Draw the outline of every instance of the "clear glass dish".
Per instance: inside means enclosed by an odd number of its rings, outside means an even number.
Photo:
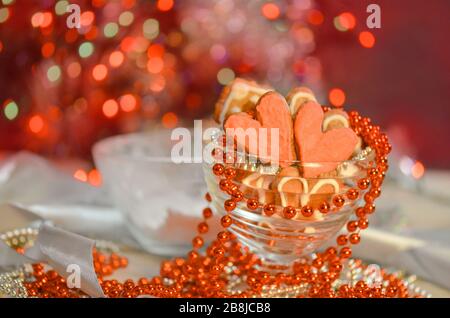
[[[189,163],[177,164],[172,161],[171,156],[172,146],[177,142],[171,140],[171,130],[165,129],[147,133],[122,135],[102,140],[94,146],[93,151],[95,162],[102,174],[103,182],[113,203],[122,213],[129,230],[137,241],[149,252],[167,256],[182,255],[191,249],[192,238],[197,230],[197,225],[202,219],[202,213],[205,203],[202,199],[206,191],[200,163]]]
[[[337,195],[345,196],[347,191],[352,188],[357,188],[357,181],[367,176],[367,169],[374,165],[374,154],[370,153],[360,158],[339,163],[338,169],[333,174],[310,178],[297,177],[310,184],[316,184],[320,182],[337,182],[340,186],[338,191],[315,193],[305,191],[301,193],[285,191],[281,191],[269,183],[276,177],[278,171],[259,163],[245,163],[250,157],[238,152],[239,162],[231,164],[235,169],[237,173],[233,181],[244,194],[245,198],[256,198],[260,204],[260,207],[254,210],[249,209],[244,201],[238,202],[236,209],[229,213],[233,220],[230,230],[244,246],[261,259],[264,267],[269,268],[288,268],[293,262],[318,250],[333,238],[346,223],[356,208],[361,205],[366,190],[360,190],[357,200],[346,200],[343,206],[337,210],[332,208],[329,212],[324,214],[319,211],[318,207],[321,202],[331,203],[333,197]],[[224,208],[224,202],[231,198],[229,194],[221,190],[219,186],[220,178],[213,173],[212,168],[217,161],[203,163],[203,169],[208,190],[212,199],[211,205],[215,212],[221,216],[227,214]],[[298,202],[296,216],[291,219],[282,218],[283,208],[293,202]],[[273,216],[264,215],[262,203],[269,203],[274,204],[276,212]],[[313,208],[314,214],[309,217],[304,217],[299,211],[305,203]],[[303,166],[310,165],[319,166],[324,163],[306,163],[298,161],[292,161],[291,166],[301,170]],[[245,181],[256,173],[255,179],[261,177],[270,181],[257,184]],[[221,137],[214,136],[212,141],[215,149],[225,150],[222,146]],[[285,198],[284,202],[281,197]]]

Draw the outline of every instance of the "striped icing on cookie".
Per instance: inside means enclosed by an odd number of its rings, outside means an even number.
[[[262,175],[257,173],[253,173],[242,180],[242,183],[247,186],[252,188],[256,188],[256,189],[260,203],[264,204],[268,202],[267,197],[271,194],[267,193],[267,192],[274,178],[274,176]]]
[[[287,99],[289,106],[290,111],[292,116],[295,116],[300,106],[306,102],[311,101],[317,102],[316,98],[311,90],[305,87],[298,87],[293,89],[292,89],[287,96]]]
[[[333,113],[335,114],[330,114],[328,117],[325,113],[324,119],[322,125],[322,129],[323,131],[327,131],[331,122],[336,122],[340,123],[339,128],[344,127],[348,128],[349,126],[349,122],[347,118],[341,114],[337,113]]]
[[[300,203],[302,207],[308,204],[310,200],[310,196],[317,193],[320,188],[325,185],[331,185],[333,188],[335,193],[339,193],[340,186],[338,182],[334,179],[320,179],[309,191],[309,186],[308,182],[305,178],[297,177],[283,177],[277,186],[277,190],[280,194],[281,202],[283,207],[288,205],[287,200],[285,193],[283,189],[286,183],[292,180],[296,180],[301,182],[303,190],[300,194]]]
[[[277,186],[277,190],[280,194],[281,204],[284,207],[288,206],[288,197],[287,199],[286,194],[283,190],[283,188],[286,184],[288,182],[293,180],[298,181],[302,184],[303,190],[304,191],[308,189],[308,184],[306,179],[299,177],[282,177],[280,181]]]
[[[304,91],[298,91],[298,92],[294,94],[291,100],[290,105],[295,105],[299,99],[302,99],[310,101],[310,100],[313,101],[317,102],[317,101],[315,97],[312,93]]]
[[[256,83],[248,82],[244,80],[240,79],[236,79],[230,86],[230,91],[228,95],[225,100],[218,119],[220,123],[223,123],[226,118],[227,114],[235,113],[243,111],[242,107],[246,99],[252,103],[252,104],[256,104],[260,97],[271,90],[270,88],[259,87]]]
[[[310,200],[310,196],[314,194],[317,194],[319,189],[323,186],[326,185],[330,185],[334,188],[334,193],[338,193],[340,189],[340,186],[338,182],[334,179],[321,179],[317,181],[317,182],[312,188],[310,191],[308,191],[304,198],[302,195],[301,201],[302,205],[307,205]]]

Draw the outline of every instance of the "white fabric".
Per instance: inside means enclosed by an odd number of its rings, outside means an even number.
[[[0,268],[6,268],[31,263],[44,263],[48,264],[67,280],[69,278],[75,282],[75,287],[79,288],[92,297],[105,297],[96,275],[93,262],[93,249],[95,245],[95,241],[74,233],[52,226],[49,221],[45,221],[33,213],[9,204],[0,204],[0,214],[3,218],[2,227],[23,228],[31,226],[35,223],[39,224],[38,235],[32,247],[26,250],[24,255],[17,253],[4,242],[0,240]]]

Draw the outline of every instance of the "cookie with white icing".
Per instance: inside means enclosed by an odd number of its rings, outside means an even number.
[[[231,83],[224,87],[218,101],[215,106],[214,120],[222,126],[228,116],[234,113],[245,112],[254,110],[258,101],[261,96],[270,91],[274,91],[272,87],[260,85],[254,81],[247,80],[240,78],[236,78]]]
[[[275,176],[269,175],[264,175],[254,172],[242,179],[241,184],[242,182],[241,190],[245,196],[252,197],[257,196],[259,203],[266,204],[273,203],[274,201],[273,194],[271,190],[271,184],[275,178]]]
[[[322,123],[322,129],[324,132],[333,129],[343,128],[346,127],[346,128],[350,127],[349,118],[348,114],[344,111],[340,109],[332,109],[324,113],[324,119]]]
[[[317,179],[308,179],[308,188],[304,195],[302,199],[302,203],[305,203],[310,206],[314,209],[318,209],[318,208],[323,201],[330,202],[333,196],[341,192],[341,190],[344,185],[339,179],[335,178],[321,178]]]
[[[308,186],[306,179],[300,177],[300,171],[295,167],[291,166],[282,169],[276,177],[272,184],[272,188],[276,194],[275,199],[275,203],[283,207],[291,206],[293,207],[297,207],[301,206],[300,201],[301,195]]]
[[[317,102],[316,97],[315,98],[313,91],[306,87],[296,87],[291,90],[286,97],[290,110],[292,116],[294,119],[300,107],[305,103],[311,101]]]
[[[343,185],[339,179],[335,178],[302,178],[297,168],[293,167],[289,167],[282,170],[272,183],[272,189],[276,190],[275,202],[283,207],[290,206],[300,208],[307,205],[315,209],[319,207],[321,203],[325,201],[329,202],[334,195],[340,192]]]

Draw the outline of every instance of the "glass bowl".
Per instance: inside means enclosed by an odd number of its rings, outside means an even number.
[[[371,152],[362,158],[340,162],[334,174],[311,178],[295,177],[310,185],[309,191],[296,192],[282,191],[273,186],[278,170],[259,163],[249,163],[250,156],[239,153],[237,162],[225,166],[231,166],[236,170],[236,176],[232,179],[246,199],[251,198],[257,199],[260,206],[256,209],[249,209],[245,200],[238,202],[236,208],[229,213],[232,218],[233,222],[229,229],[243,245],[260,258],[264,269],[289,269],[292,264],[299,259],[319,250],[325,243],[330,241],[346,223],[357,207],[361,205],[364,195],[369,190],[360,190],[358,198],[354,200],[346,200],[343,206],[339,209],[333,208],[327,213],[321,213],[318,207],[320,202],[328,202],[332,208],[332,198],[338,195],[344,196],[350,188],[357,188],[357,181],[366,176],[367,170],[374,165],[374,154]],[[212,199],[211,204],[214,211],[221,216],[228,214],[224,207],[225,200],[230,199],[230,195],[220,189],[219,182],[221,178],[216,176],[213,172],[213,165],[222,161],[213,159],[209,162],[204,162],[203,169],[207,187]],[[329,182],[340,185],[334,191],[315,193],[311,191],[315,184]],[[295,218],[287,219],[282,217],[284,208],[294,203],[297,212]],[[268,217],[263,211],[263,204],[273,203],[276,213]],[[327,163],[307,163],[296,161],[290,166],[301,170],[305,165],[319,166]],[[212,141],[214,149],[220,149],[219,152],[226,152],[221,143],[222,138],[215,136]],[[312,216],[304,217],[301,213],[301,207],[306,204],[311,206],[314,212]],[[262,178],[262,182],[251,182],[258,179]]]
[[[102,140],[94,146],[93,151],[95,162],[101,172],[104,185],[108,191],[113,204],[122,212],[125,222],[134,238],[149,252],[167,256],[182,255],[190,250],[193,233],[197,232],[197,224],[202,220],[203,196],[206,191],[200,163],[190,163],[176,164],[171,159],[171,150],[176,141],[171,140],[171,130],[164,129],[152,132],[136,134],[122,135]]]

